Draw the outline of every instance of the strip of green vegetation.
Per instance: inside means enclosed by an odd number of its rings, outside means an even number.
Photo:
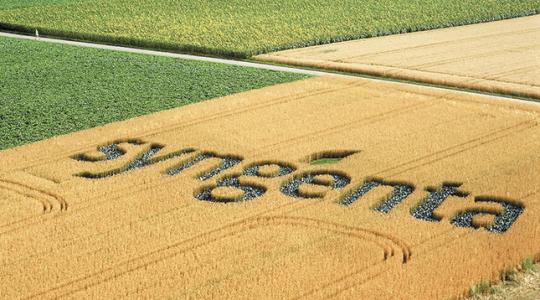
[[[0,38],[0,150],[15,146],[112,122],[180,106],[211,98],[285,82],[306,78],[308,76],[219,64],[124,53],[111,51],[52,44],[34,41]]]
[[[521,269],[526,272],[532,271],[536,271],[536,263],[534,258],[532,257],[528,257],[522,261],[521,265]]]
[[[467,24],[540,13],[540,0],[392,0],[277,0],[271,1],[249,0],[181,0],[38,0],[2,0],[0,4],[0,28],[30,32],[38,30],[42,33],[57,36],[119,44],[239,57],[247,57],[257,54],[278,50],[360,38]]]
[[[73,4],[80,3],[87,0],[3,0],[0,4],[0,9],[2,10],[20,8],[25,8],[41,6],[45,6],[65,4]]]
[[[338,162],[343,159],[341,158],[322,158],[310,162],[311,165],[318,165],[329,164],[333,164]]]

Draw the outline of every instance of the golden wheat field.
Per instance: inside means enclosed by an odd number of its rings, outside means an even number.
[[[523,258],[540,253],[540,106],[444,90],[367,80],[324,77],[294,82],[229,96],[104,126],[0,152],[0,289],[2,298],[220,298],[341,298],[422,299],[459,297],[480,280],[496,280],[504,267],[517,265]],[[315,159],[339,159],[337,163],[313,165]]]
[[[540,15],[525,17],[494,22],[403,34],[351,41],[282,51],[256,56],[259,60],[329,69],[409,80],[476,90],[535,98],[540,98],[540,22]]]

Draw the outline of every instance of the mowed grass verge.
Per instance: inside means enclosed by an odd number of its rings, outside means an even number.
[[[440,0],[338,0],[334,1],[320,0],[281,0],[269,1],[247,0],[187,0],[181,1],[163,0],[51,0],[5,0],[0,2],[0,28],[30,32],[34,32],[36,28],[43,34],[110,43],[244,58],[258,54],[285,49],[375,36],[453,26],[540,13],[540,2],[536,0],[458,0],[454,1]]]
[[[290,81],[308,78],[302,75],[211,63],[190,61],[171,58],[140,55],[38,42],[5,38],[0,38],[0,150],[47,138],[125,119],[185,105],[203,100]]]

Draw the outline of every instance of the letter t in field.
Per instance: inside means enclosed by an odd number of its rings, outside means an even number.
[[[467,197],[469,194],[458,190],[461,184],[448,183],[444,183],[440,189],[432,188],[427,189],[430,193],[428,197],[419,204],[412,212],[413,217],[418,219],[427,221],[436,222],[440,221],[440,219],[433,215],[433,212],[449,197],[453,196],[463,198]]]

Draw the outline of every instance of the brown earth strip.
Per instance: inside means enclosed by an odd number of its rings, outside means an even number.
[[[526,257],[540,254],[540,105],[452,91],[362,79],[345,79],[321,77],[250,91],[87,130],[0,152],[0,289],[3,298],[115,298],[126,297],[151,298],[269,298],[428,299],[464,296],[470,287],[483,280],[496,280],[505,267],[516,266]],[[335,164],[310,165],[311,161],[323,158],[339,158]]]
[[[540,15],[532,16],[487,23],[373,38],[282,51],[256,56],[257,60],[372,75],[482,91],[540,99]]]

